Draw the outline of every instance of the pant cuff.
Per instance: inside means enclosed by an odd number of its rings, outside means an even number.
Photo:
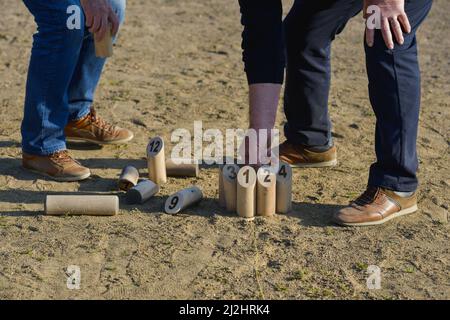
[[[416,181],[408,182],[404,182],[400,183],[397,178],[389,177],[369,177],[368,185],[371,186],[375,187],[379,187],[394,191],[401,192],[414,192],[417,190],[418,184]]]
[[[293,144],[302,145],[308,147],[313,147],[332,146],[333,142],[331,136],[330,138],[323,134],[318,132],[310,132],[306,133],[298,132],[292,132],[289,128],[287,123],[284,128],[284,133],[286,138],[289,142]]]
[[[80,120],[88,115],[91,111],[91,104],[85,104],[79,107],[80,112],[79,110],[76,114],[73,114],[69,116],[69,122],[73,121],[77,121]]]
[[[25,153],[32,155],[42,156],[46,156],[50,155],[59,151],[63,151],[67,149],[65,144],[62,144],[50,149],[36,149],[32,148],[22,147],[22,151]]]

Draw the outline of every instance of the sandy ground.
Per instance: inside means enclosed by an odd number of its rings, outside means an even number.
[[[0,110],[2,117],[0,136],[0,299],[39,298],[114,298],[273,299],[334,298],[381,299],[450,298],[449,193],[449,73],[450,23],[448,17],[450,1],[436,0],[431,14],[419,34],[421,63],[423,72],[423,103],[418,144],[420,155],[420,212],[377,227],[356,229],[337,227],[330,223],[332,213],[360,193],[366,184],[369,164],[374,160],[373,144],[374,118],[368,100],[362,41],[362,17],[355,17],[335,42],[333,54],[333,85],[330,101],[336,143],[339,149],[339,166],[331,169],[304,169],[294,171],[294,213],[246,223],[217,206],[217,169],[204,167],[198,179],[170,179],[156,198],[142,206],[121,205],[120,214],[114,217],[49,217],[42,214],[46,194],[98,193],[116,194],[116,180],[121,168],[127,164],[137,165],[145,175],[145,147],[150,136],[161,135],[168,141],[174,128],[193,129],[193,120],[202,120],[205,128],[245,128],[247,121],[247,94],[241,60],[239,12],[236,0],[129,0],[127,17],[114,56],[108,63],[98,91],[96,105],[102,116],[134,131],[137,137],[127,146],[99,148],[81,145],[72,146],[74,155],[93,170],[93,178],[81,183],[57,183],[41,179],[21,169],[20,131],[27,67],[34,23],[20,0],[0,0]],[[163,203],[168,194],[193,184],[202,188],[206,198],[199,205],[176,217],[162,214]],[[366,287],[367,265],[378,265],[382,272],[382,289],[370,290]],[[81,290],[69,290],[66,286],[66,267],[77,264],[81,269]],[[280,112],[277,123],[281,126],[285,116]]]

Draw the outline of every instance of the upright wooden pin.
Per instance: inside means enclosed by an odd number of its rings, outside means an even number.
[[[223,177],[223,183],[225,199],[225,206],[228,211],[236,212],[237,205],[236,200],[237,202],[237,175],[240,168],[235,164],[228,164],[223,167],[222,175]]]
[[[159,186],[152,181],[148,180],[143,180],[133,187],[134,188],[129,189],[126,195],[127,202],[130,204],[141,204],[149,200],[153,196],[160,191]]]
[[[105,216],[111,216],[117,214],[119,211],[119,199],[117,196],[109,195],[47,195],[45,203],[45,213],[48,215],[82,215]]]
[[[267,166],[263,166],[258,170],[257,175],[257,215],[262,216],[271,216],[275,214],[276,210],[276,174],[272,168]]]
[[[168,159],[166,162],[166,170],[167,176],[174,177],[198,177],[199,173],[199,165],[196,161],[189,159]]]
[[[164,140],[160,137],[156,137],[151,139],[147,147],[147,151],[148,169],[149,179],[159,185],[163,184],[167,182],[166,163],[165,159]]]
[[[256,184],[257,176],[255,170],[250,166],[243,166],[239,171],[237,177],[237,212],[239,216],[248,219],[253,219],[255,215],[256,211]]]
[[[166,200],[165,207],[165,212],[169,214],[175,214],[197,203],[202,200],[203,196],[202,191],[198,187],[194,186],[189,188],[182,190],[172,195]]]
[[[276,212],[283,214],[289,213],[292,209],[292,169],[290,165],[284,162],[281,162],[277,173],[276,182]]]
[[[97,57],[102,58],[107,58],[112,56],[113,54],[113,38],[111,32],[111,27],[112,27],[109,23],[109,27],[104,37],[100,40],[97,39],[97,35],[95,34],[94,33],[95,52]]]
[[[219,206],[223,208],[225,208],[226,207],[225,194],[223,180],[223,169],[224,165],[219,165],[218,170],[219,168]]]
[[[139,178],[139,173],[137,169],[135,167],[131,166],[126,166],[122,171],[118,181],[118,185],[120,190],[127,191],[136,185],[137,185]]]

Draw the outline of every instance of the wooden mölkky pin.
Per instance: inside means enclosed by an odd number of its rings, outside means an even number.
[[[164,208],[166,213],[171,214],[176,214],[189,207],[197,203],[202,200],[203,196],[202,191],[198,187],[194,186],[193,187],[187,188],[169,196],[165,203],[165,207]]]
[[[149,179],[159,185],[163,184],[167,182],[166,163],[165,159],[164,140],[160,137],[156,137],[151,139],[147,147],[147,153],[148,169]]]
[[[272,167],[264,166],[258,170],[257,175],[257,215],[262,216],[271,216],[275,214],[276,210],[276,175]]]
[[[226,210],[233,212],[237,211],[236,210],[237,192],[237,175],[240,167],[235,164],[226,164],[223,168],[222,173],[224,194],[225,196],[225,204]]]
[[[289,213],[292,209],[292,169],[290,165],[284,162],[281,162],[277,173],[276,182],[276,212],[282,214]]]
[[[225,194],[223,180],[223,169],[224,165],[219,165],[218,169],[219,169],[219,196],[218,200],[219,204],[220,207],[224,208],[226,207]]]
[[[257,178],[255,170],[250,166],[243,166],[239,171],[237,177],[237,214],[241,217],[248,219],[253,219],[255,215],[256,209],[256,182]]]
[[[199,165],[196,161],[189,159],[168,159],[166,162],[166,170],[167,176],[172,177],[198,177],[199,173]]]
[[[131,166],[126,166],[122,171],[120,176],[118,180],[118,185],[120,190],[127,191],[136,185],[137,185],[139,178],[139,173],[137,169],[135,167]]]
[[[143,180],[135,186],[128,190],[126,197],[127,203],[132,204],[141,204],[149,200],[153,196],[160,191],[159,185],[150,180]]]
[[[48,215],[81,215],[104,216],[111,216],[117,214],[119,210],[119,198],[114,195],[49,195],[46,197],[45,208],[45,213]]]
[[[98,40],[96,35],[94,34],[95,51],[96,57],[103,58],[107,58],[112,56],[113,54],[113,39],[111,31],[111,24],[109,24],[109,27],[105,34],[105,36],[100,40]]]

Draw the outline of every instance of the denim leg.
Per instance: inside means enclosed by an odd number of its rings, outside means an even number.
[[[71,30],[67,29],[67,20],[69,16],[66,11],[70,5],[80,5],[79,0],[61,0],[57,1],[39,0],[24,0],[25,4],[33,16],[37,25],[37,32],[34,37],[26,87],[26,94],[24,108],[24,116],[21,128],[22,136],[22,147],[24,152],[39,155],[46,155],[66,148],[65,143],[64,128],[68,120],[68,101],[67,90],[72,77],[83,41],[84,31],[84,18],[81,14],[81,30],[77,29]]]
[[[273,83],[282,84],[284,77],[285,58],[282,25],[282,0],[239,0],[241,15],[241,22],[244,27],[242,38],[243,59],[245,66],[245,70],[249,84],[266,83]]]
[[[432,0],[406,1],[405,9],[412,28],[412,32],[404,35],[405,41],[403,45],[396,44],[393,50],[387,49],[382,38],[380,30],[376,30],[374,46],[370,48],[365,45],[367,69],[369,81],[369,91],[371,103],[377,119],[376,125],[375,144],[377,160],[370,168],[369,185],[382,187],[396,191],[411,192],[416,190],[418,183],[416,174],[418,167],[416,144],[419,118],[420,98],[420,73],[417,52],[416,32],[420,25],[425,19],[432,5]]]
[[[69,97],[69,120],[76,120],[82,118],[90,112],[90,109],[93,102],[95,93],[106,59],[96,57],[93,36],[86,28],[83,43],[77,65],[70,84],[68,93]],[[118,16],[121,24],[123,23],[125,16],[126,0],[109,0],[112,7]]]
[[[331,75],[331,65],[330,61],[331,45],[336,35],[343,30],[348,20],[362,10],[362,0],[323,0],[319,1],[303,0],[296,0],[284,23],[284,28],[287,56],[286,84],[284,102],[284,109],[287,120],[285,127],[285,136],[289,142],[310,146],[322,146],[331,145],[331,125],[328,113],[328,103]]]

